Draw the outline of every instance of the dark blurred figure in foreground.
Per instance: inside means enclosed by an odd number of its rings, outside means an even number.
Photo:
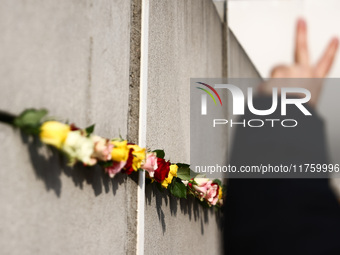
[[[329,185],[329,179],[320,173],[321,178],[257,179],[237,179],[229,178],[228,183],[225,210],[225,254],[229,255],[238,254],[260,255],[293,254],[340,254],[340,206],[334,194]],[[311,84],[306,87],[311,93],[311,100],[305,106],[313,116],[306,116],[294,105],[287,109],[286,119],[296,119],[299,124],[294,128],[284,128],[280,125],[259,128],[241,127],[236,130],[232,152],[231,165],[258,165],[262,164],[283,165],[311,163],[329,163],[326,151],[324,126],[322,120],[314,110],[322,89],[322,82],[315,84]],[[305,21],[299,20],[297,25],[295,59],[295,64],[288,66],[279,66],[273,69],[271,78],[325,78],[331,67],[339,44],[336,38],[332,39],[324,54],[315,66],[310,65],[307,46],[307,34]],[[254,101],[254,106],[259,109],[268,109],[272,102],[272,83],[268,82],[260,86],[261,96]],[[244,119],[266,119],[268,116],[256,116],[249,112],[245,113]],[[269,117],[273,119],[282,119],[279,109]]]

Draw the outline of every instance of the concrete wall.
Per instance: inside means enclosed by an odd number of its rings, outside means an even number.
[[[46,108],[60,120],[73,122],[82,127],[96,123],[96,134],[108,137],[128,137],[130,141],[138,142],[138,130],[140,47],[140,0],[109,0],[87,1],[65,0],[58,1],[46,0],[16,1],[4,0],[0,9],[0,70],[1,78],[0,109],[16,114],[29,107]],[[137,183],[134,178],[118,175],[111,181],[100,168],[67,167],[64,158],[8,126],[0,123],[0,202],[0,254],[136,254]],[[165,149],[167,158],[174,162],[189,162],[189,111],[189,92],[190,78],[222,77],[225,73],[224,28],[211,0],[150,0],[149,55],[149,78],[147,124],[147,144],[150,149]],[[145,227],[145,254],[182,254],[194,252],[198,254],[221,254],[221,215],[209,209],[203,209],[194,199],[179,200],[148,185],[146,189]],[[258,74],[233,36],[230,36],[230,77],[252,77]]]
[[[245,80],[248,78],[256,78],[251,83],[245,82],[244,86],[240,85],[239,86],[246,95],[247,91],[247,87],[257,81],[260,82],[261,78],[259,73],[253,64],[235,36],[232,31],[228,28],[227,34],[228,38],[227,43],[228,47],[227,51],[228,59],[227,68],[228,78],[244,78]],[[228,145],[229,149],[232,146],[233,140],[234,129],[228,127]],[[233,117],[232,110],[231,112],[232,106],[232,98],[229,93],[228,107],[229,105],[229,111],[228,113],[229,117]],[[230,153],[230,150],[227,151]]]
[[[150,0],[149,69],[147,144],[152,148],[161,148],[165,150],[167,158],[174,162],[190,162],[190,78],[217,77],[222,77],[222,25],[216,9],[211,1],[201,0],[181,1],[165,0]],[[190,200],[189,202],[176,199],[165,194],[161,194],[158,190],[148,186],[146,191],[147,201],[145,216],[145,254],[159,254],[159,249],[164,254],[188,254],[193,252],[199,254],[220,254],[221,250],[220,236],[221,236],[219,217],[213,210],[204,210],[196,201]]]
[[[240,44],[235,36],[232,31],[229,30],[228,37],[228,77],[231,78],[259,78],[261,77],[259,73]]]
[[[16,1],[7,0],[1,2],[0,15],[0,70],[1,78],[0,109],[16,114],[28,107],[45,108],[50,110],[50,114],[76,123],[82,127],[97,122],[96,132],[102,136],[115,137],[120,134],[125,138],[127,130],[129,85],[130,31],[130,1],[122,0],[81,1],[73,0],[52,1],[54,0]],[[112,182],[99,168],[79,168],[73,169],[66,167],[64,160],[44,148],[37,149],[37,142],[28,139],[10,127],[0,124],[0,199],[1,203],[0,218],[0,254],[124,254],[135,249],[135,227],[136,185],[131,179],[120,176]],[[128,224],[132,217],[133,223]]]

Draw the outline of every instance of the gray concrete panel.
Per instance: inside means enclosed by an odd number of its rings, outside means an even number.
[[[228,62],[229,66],[228,71],[228,77],[231,78],[260,78],[260,74],[259,73],[240,44],[235,36],[231,30],[229,30],[228,37],[229,35],[228,42],[228,55],[229,53]]]
[[[149,54],[149,74],[147,128],[147,145],[154,149],[164,149],[166,153],[166,158],[174,162],[190,162],[190,78],[222,77],[222,25],[216,9],[211,1],[201,0],[184,1],[162,0],[150,0]],[[165,194],[161,194],[158,190],[148,186],[146,190],[147,202],[145,213],[145,254],[185,254],[194,252],[198,254],[219,254],[221,250],[220,237],[221,233],[217,215],[211,210],[204,209],[194,200],[180,200]]]
[[[61,120],[68,120],[82,127],[96,123],[96,134],[109,137],[127,134],[128,101],[129,83],[130,1],[120,0],[82,1],[39,1],[7,1],[1,2],[0,15],[0,70],[1,78],[0,109],[16,114],[28,107],[45,108],[49,110],[51,115]],[[1,203],[0,218],[0,254],[133,254],[135,250],[135,226],[136,184],[129,178],[118,176],[112,182],[99,168],[67,167],[63,158],[42,147],[37,149],[38,143],[29,139],[6,125],[0,124],[0,199]]]

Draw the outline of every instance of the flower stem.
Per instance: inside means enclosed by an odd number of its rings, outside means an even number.
[[[16,117],[15,115],[5,112],[4,112],[0,110],[0,122],[6,123],[10,125],[14,125],[14,121]]]

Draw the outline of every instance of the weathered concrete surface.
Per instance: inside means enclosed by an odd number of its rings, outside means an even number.
[[[227,57],[228,55],[227,65],[228,71],[227,69],[228,78],[244,79],[246,81],[246,79],[252,79],[252,81],[246,82],[245,81],[244,86],[239,85],[239,87],[246,95],[248,86],[257,82],[260,83],[261,77],[259,73],[240,44],[235,36],[231,30],[227,28],[226,34],[227,32]],[[228,147],[231,148],[233,141],[234,129],[228,127]],[[229,118],[234,117],[232,110],[232,99],[231,94],[229,94],[228,103],[228,107],[229,113],[228,111]]]
[[[129,76],[130,74],[129,93],[129,103],[128,126],[128,134],[127,138],[129,142],[133,143],[138,144],[138,136],[139,116],[140,78],[141,44],[141,10],[142,0],[131,0],[131,11],[130,34],[130,69]]]
[[[50,0],[15,1],[7,0],[1,2],[0,15],[0,69],[1,79],[0,108],[16,114],[28,107],[45,108],[49,110],[51,115],[74,122],[83,127],[97,122],[96,131],[99,135],[110,137],[127,134],[130,34],[130,1],[122,0],[81,1],[71,0],[54,1]],[[136,184],[129,178],[119,177],[112,182],[103,174],[101,169],[67,168],[62,158],[55,156],[45,148],[36,149],[35,143],[30,142],[18,132],[0,123],[0,199],[1,203],[0,216],[0,254],[135,254],[136,198]]]
[[[232,31],[229,30],[228,37],[229,35],[228,42],[228,78],[259,78],[261,77],[259,73],[240,44],[239,43],[237,39],[234,35]]]
[[[87,1],[65,0],[57,1],[47,0],[15,1],[5,0],[0,9],[0,55],[2,62],[0,69],[1,78],[0,109],[16,114],[28,107],[47,108],[53,116],[74,122],[81,127],[96,123],[96,133],[106,137],[128,136],[133,143],[137,141],[139,73],[140,0],[113,0]],[[99,168],[67,167],[63,158],[6,125],[0,124],[0,202],[0,254],[136,254],[136,183],[130,178],[119,176],[112,181]],[[167,158],[174,162],[189,162],[189,116],[189,92],[190,78],[222,77],[227,72],[223,66],[223,27],[213,4],[208,0],[150,0],[149,74],[147,143],[150,148],[165,148]],[[221,229],[220,216],[213,211],[204,209],[194,200],[178,200],[149,186],[146,189],[145,234],[145,254],[182,254],[194,252],[198,254],[220,254],[222,246],[220,242]],[[230,77],[252,77],[257,74],[239,45],[231,39]]]
[[[209,78],[222,76],[222,25],[212,1],[200,0],[183,1],[179,0],[150,0],[149,67],[147,129],[147,144],[150,148],[159,149],[164,149],[166,153],[166,158],[174,162],[189,162],[190,158],[190,95],[190,78]],[[221,250],[219,217],[211,210],[205,210],[195,201],[182,201],[160,193],[157,189],[153,190],[151,186],[146,188],[147,201],[145,216],[145,254],[188,254],[193,252],[197,254],[219,254]]]

